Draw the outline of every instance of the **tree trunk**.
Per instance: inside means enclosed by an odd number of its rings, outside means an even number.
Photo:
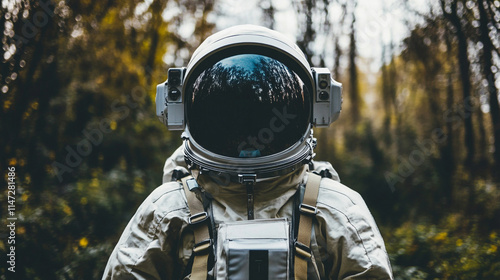
[[[269,6],[263,8],[263,19],[264,23],[268,28],[273,29],[274,29],[275,25],[275,9],[273,5],[272,0],[261,0],[260,2],[260,6],[266,5],[268,4]]]
[[[162,4],[158,1],[154,1],[151,5],[151,9],[152,15],[150,31],[150,45],[149,52],[146,59],[144,68],[147,79],[147,83],[148,85],[152,83],[152,73],[155,66],[156,55],[160,38],[159,30],[163,21],[161,14],[163,10]]]
[[[488,16],[482,0],[479,0],[478,4],[480,19],[480,41],[482,42],[483,46],[481,58],[483,65],[483,76],[487,79],[488,83],[489,102],[494,142],[494,151],[493,156],[496,168],[500,168],[500,113],[498,97],[498,91],[495,84],[495,79],[491,69],[493,65],[492,54],[494,47],[489,36],[488,22],[489,22]]]
[[[351,33],[350,36],[349,62],[349,82],[350,86],[349,90],[350,90],[349,96],[350,102],[351,120],[355,125],[359,121],[360,117],[360,100],[359,95],[357,70],[356,61],[356,49],[355,20],[354,9],[352,12]]]
[[[442,164],[443,168],[444,176],[443,175],[445,202],[448,206],[453,206],[453,196],[454,192],[453,183],[453,178],[455,170],[455,160],[453,144],[454,138],[453,122],[446,121],[445,124],[447,137],[444,146],[440,150]],[[453,73],[454,69],[452,45],[450,36],[446,36],[447,57],[451,64],[447,74],[446,106],[445,111],[453,109],[454,101]]]
[[[334,40],[335,50],[334,64],[333,71],[334,79],[338,81],[340,80],[340,60],[342,53],[342,51],[340,47],[338,37],[336,36]]]
[[[461,20],[457,13],[457,1],[451,1],[451,13],[446,12],[445,1],[441,0],[441,5],[443,14],[454,27],[458,42],[458,58],[461,82],[462,84],[462,94],[463,98],[462,103],[464,127],[464,139],[466,150],[466,156],[465,163],[466,167],[470,168],[473,166],[475,150],[474,135],[472,117],[472,106],[473,102],[471,98],[470,66],[470,62],[468,58],[467,42],[467,38],[462,27]]]
[[[300,39],[297,42],[297,44],[302,51],[303,51],[306,56],[308,63],[312,65],[312,61],[311,60],[314,53],[311,49],[309,44],[314,40],[316,34],[314,29],[312,20],[313,16],[313,12],[315,5],[315,1],[311,0],[305,1],[295,1],[291,2],[296,6],[298,16],[299,15],[305,14],[305,22],[299,22],[299,26],[305,26],[305,29],[300,31],[302,33],[298,35]]]

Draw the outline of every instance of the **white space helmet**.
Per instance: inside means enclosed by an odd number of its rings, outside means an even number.
[[[169,68],[168,81],[157,86],[157,116],[171,129],[184,129],[185,148],[184,152],[188,166],[219,175],[225,174],[241,182],[277,176],[288,173],[308,163],[312,158],[315,144],[311,130],[312,126],[327,126],[339,117],[341,106],[341,85],[332,79],[327,68],[311,68],[302,51],[282,34],[266,28],[252,25],[240,25],[218,32],[206,39],[194,53],[187,67]]]

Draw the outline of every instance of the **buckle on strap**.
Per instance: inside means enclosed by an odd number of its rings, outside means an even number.
[[[193,192],[194,191],[198,190],[200,188],[197,182],[194,178],[193,178],[186,180],[186,184],[189,190]]]
[[[202,222],[208,219],[208,213],[206,212],[202,212],[195,214],[188,217],[188,223],[191,225],[197,224]]]
[[[298,241],[295,241],[294,244],[296,254],[300,257],[304,259],[310,259],[312,256],[311,250],[309,247],[302,243]]]
[[[299,206],[299,212],[303,214],[312,216],[316,215],[318,211],[317,207],[312,206],[307,204],[301,203]]]
[[[211,248],[213,244],[212,240],[211,239],[207,239],[195,244],[193,247],[193,254],[198,255],[204,254],[204,252]]]

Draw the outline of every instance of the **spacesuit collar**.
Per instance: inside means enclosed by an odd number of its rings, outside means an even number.
[[[255,184],[254,189],[255,194],[259,197],[265,196],[266,197],[276,197],[292,189],[296,189],[302,181],[307,168],[306,164],[303,167],[287,174],[286,175],[258,180]],[[215,176],[206,174],[200,174],[196,170],[192,170],[193,175],[196,179],[198,183],[203,189],[211,194],[215,199],[219,198],[225,198],[233,196],[244,196],[246,193],[246,189],[244,185],[230,181],[228,178]]]

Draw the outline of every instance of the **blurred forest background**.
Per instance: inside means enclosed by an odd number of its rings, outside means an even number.
[[[357,10],[362,0],[253,0],[253,22],[269,27],[291,26],[298,44],[313,65],[329,67],[334,75],[344,86],[344,106],[340,119],[329,128],[314,130],[319,142],[317,160],[329,160],[339,172],[342,182],[361,193],[375,216],[386,242],[396,279],[500,279],[500,114],[499,110],[500,66],[500,0],[451,0],[421,1],[419,8],[411,5],[416,1],[390,1],[380,11],[372,10],[368,22]],[[2,223],[7,221],[7,166],[16,166],[17,198],[16,278],[23,279],[97,279],[101,277],[107,259],[126,224],[145,197],[160,184],[164,160],[180,145],[180,134],[170,132],[156,119],[154,101],[156,84],[165,81],[168,67],[186,65],[191,53],[203,39],[231,23],[247,23],[232,16],[228,1],[148,0],[99,1],[57,0],[3,0],[0,18],[0,33],[3,53],[0,71],[0,169],[4,178],[0,194]],[[7,228],[0,226],[1,280],[14,275],[6,270]],[[398,34],[389,31],[389,40],[380,37],[395,25],[397,20],[406,29]],[[283,23],[283,9],[287,9],[294,19]],[[367,49],[378,52],[370,57],[363,56]]]

